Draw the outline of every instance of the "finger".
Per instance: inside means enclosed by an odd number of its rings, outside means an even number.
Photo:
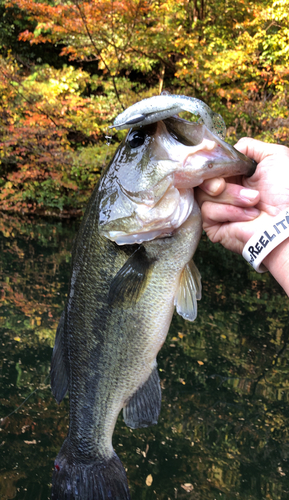
[[[217,223],[214,225],[210,225],[206,227],[204,223],[204,229],[209,239],[214,243],[220,243],[226,248],[231,251],[241,254],[245,244],[252,235],[250,231],[251,230],[247,231],[248,224],[255,223],[254,221],[244,224],[243,222],[239,223],[238,222],[232,223]]]
[[[216,204],[223,204],[234,205],[238,207],[245,207],[252,206],[258,203],[260,196],[259,191],[251,189],[245,188],[239,185],[227,183],[225,189],[217,196],[211,196],[201,189],[195,188],[195,197],[200,207],[202,207],[203,203],[207,201],[212,202]]]
[[[198,186],[200,189],[206,193],[211,196],[217,196],[219,195],[225,190],[226,186],[226,182],[224,178],[215,178],[211,179],[208,179],[203,182],[200,186]]]
[[[269,156],[277,154],[282,156],[285,155],[289,157],[289,149],[285,146],[267,143],[251,138],[246,137],[239,140],[234,147],[241,152],[250,158],[254,159],[258,164],[265,158]]]
[[[204,229],[211,225],[222,223],[233,222],[245,222],[253,220],[260,215],[260,211],[253,207],[244,208],[233,206],[235,205],[217,204],[210,201],[206,201],[202,206],[201,212],[202,214]]]
[[[230,205],[221,205],[211,202],[204,202],[202,209],[203,227],[209,239],[214,243],[220,243],[226,248],[237,253],[241,253],[245,244],[254,232],[250,225],[254,225],[260,216],[259,210],[251,207],[244,209]]]

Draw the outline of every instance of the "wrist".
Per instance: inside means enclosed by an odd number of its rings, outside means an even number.
[[[282,287],[289,297],[289,239],[287,239],[278,246],[264,259],[263,263],[271,274]]]
[[[268,270],[280,284],[289,296],[289,208],[284,209],[277,216],[273,217],[266,214],[255,220],[255,224],[254,233],[244,246],[242,254],[244,258],[248,261],[257,272],[264,272]]]

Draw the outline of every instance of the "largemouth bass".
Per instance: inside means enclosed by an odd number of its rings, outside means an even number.
[[[200,211],[194,200],[193,188],[204,180],[217,175],[252,174],[256,168],[254,162],[232,148],[204,125],[191,123],[173,117],[130,131],[103,174],[91,197],[74,244],[72,256],[72,269],[67,303],[58,327],[52,360],[51,373],[52,392],[59,404],[68,390],[70,401],[70,422],[68,435],[55,461],[51,498],[55,500],[126,500],[130,498],[125,471],[112,446],[112,436],[117,418],[122,408],[125,423],[132,428],[144,427],[157,423],[161,405],[161,394],[156,357],[166,337],[175,307],[184,318],[194,320],[197,313],[196,301],[201,297],[200,275],[192,260],[200,238],[202,229]]]

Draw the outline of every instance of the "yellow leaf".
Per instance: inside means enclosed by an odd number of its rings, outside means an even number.
[[[146,480],[146,484],[147,486],[151,486],[152,482],[153,482],[153,478],[151,474],[147,476]]]
[[[189,492],[193,491],[194,488],[192,484],[190,483],[184,483],[186,484],[182,484],[181,486],[185,491],[189,493]]]
[[[204,365],[204,362],[198,360],[197,362],[200,366]]]

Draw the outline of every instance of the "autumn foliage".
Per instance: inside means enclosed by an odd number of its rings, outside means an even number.
[[[108,127],[115,116],[133,102],[158,93],[163,89],[200,98],[223,115],[228,127],[228,141],[233,143],[241,136],[250,135],[264,140],[288,144],[289,26],[288,16],[289,0],[264,1],[258,0],[218,0],[211,2],[203,0],[120,0],[59,1],[1,0],[3,12],[0,69],[0,210],[66,215],[80,214],[102,168],[112,154],[121,134],[113,135],[111,146],[107,146]]]

